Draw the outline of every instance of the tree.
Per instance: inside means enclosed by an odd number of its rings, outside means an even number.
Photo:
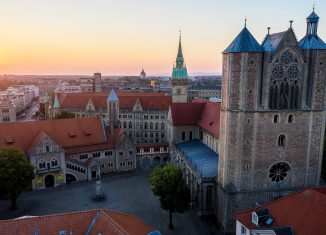
[[[153,172],[150,177],[150,181],[154,195],[158,196],[161,204],[161,208],[165,210],[169,211],[169,226],[168,224],[169,229],[173,229],[172,218],[172,213],[177,212],[182,213],[189,209],[189,200],[190,196],[188,188],[184,179],[183,178],[183,174],[180,168],[169,163],[165,168],[157,167]]]
[[[60,113],[55,116],[55,119],[64,119],[71,118],[75,118],[75,114],[65,111],[61,111]]]
[[[16,202],[18,197],[27,187],[31,186],[31,183],[34,177],[34,168],[27,161],[25,154],[20,150],[16,149],[12,147],[7,147],[0,149],[0,199],[11,200],[12,206],[11,204],[10,210],[14,210],[18,208]]]

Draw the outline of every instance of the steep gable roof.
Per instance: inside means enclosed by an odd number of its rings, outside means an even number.
[[[268,209],[274,221],[270,227],[276,227],[291,226],[295,234],[314,234],[319,235],[326,234],[326,187],[322,187],[314,189],[314,188],[303,190],[285,197],[278,199],[254,209],[243,212],[236,213],[233,217],[250,229],[256,229],[257,227],[251,222],[252,212],[262,209]],[[259,227],[264,228],[269,227],[266,225],[262,225]]]
[[[171,104],[170,109],[172,120],[173,125],[197,125],[215,136],[219,136],[220,116],[220,103],[216,102],[212,102],[207,100],[196,98],[198,99],[194,99],[192,103],[175,103]]]

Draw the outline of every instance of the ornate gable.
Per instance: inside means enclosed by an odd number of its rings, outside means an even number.
[[[292,28],[290,28],[282,34],[282,37],[275,49],[275,55],[280,53],[280,52],[285,50],[286,48],[290,48],[296,52],[297,56],[301,57],[301,50],[295,34]]]
[[[134,111],[138,112],[142,112],[143,111],[143,107],[142,107],[141,103],[138,98],[137,99],[134,105],[133,110]]]
[[[91,99],[89,99],[87,104],[86,107],[86,111],[88,112],[95,111],[95,107]]]
[[[34,140],[30,147],[28,151],[29,155],[36,154],[45,154],[51,152],[51,153],[56,152],[60,152],[64,150],[51,138],[43,131],[41,131]]]

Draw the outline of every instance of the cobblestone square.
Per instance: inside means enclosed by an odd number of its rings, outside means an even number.
[[[161,231],[162,234],[182,234],[186,235],[207,234],[217,234],[216,227],[209,224],[201,219],[196,215],[195,211],[191,210],[183,214],[175,213],[173,219],[175,229],[171,231],[167,229],[168,219],[168,213],[160,208],[159,200],[153,194],[150,188],[149,178],[150,170],[135,170],[137,171],[115,175],[107,175],[102,178],[102,188],[107,197],[105,201],[99,202],[92,202],[91,197],[95,192],[95,181],[78,183],[44,190],[23,193],[18,200],[19,211],[9,212],[10,201],[0,201],[0,219],[6,219],[26,215],[41,215],[101,208],[135,215],[142,219],[144,222]]]

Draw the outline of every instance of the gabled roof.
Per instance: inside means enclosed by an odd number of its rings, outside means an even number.
[[[18,148],[25,152],[26,152],[37,142],[46,135],[48,136],[59,145],[64,148],[71,148],[83,146],[88,146],[102,144],[106,144],[105,133],[100,118],[73,118],[71,119],[60,119],[30,122],[26,122],[4,123],[0,124],[0,147],[13,146]],[[8,138],[13,141],[8,142]]]
[[[262,49],[258,42],[256,40],[246,27],[243,28],[243,29],[232,42],[223,52],[224,53],[233,53],[250,52],[254,52],[252,53],[258,52],[262,52]]]
[[[285,197],[278,199],[254,209],[243,212],[235,213],[234,218],[250,229],[258,229],[251,221],[252,212],[265,208],[269,210],[270,216],[275,220],[269,228],[274,227],[284,227],[290,226],[295,234],[307,234],[321,235],[326,234],[326,187],[323,187],[314,189],[314,188],[303,190]],[[269,226],[262,224],[259,228],[266,228]]]
[[[191,103],[175,103],[171,104],[170,108],[172,119],[173,125],[197,125],[208,132],[218,137],[219,133],[220,119],[220,102],[213,102],[203,99],[197,98]]]
[[[37,234],[41,235],[46,234],[58,234],[62,231],[64,231],[68,234],[82,234],[97,235],[100,233],[104,235],[109,234],[136,235],[146,235],[152,231],[154,231],[154,229],[146,224],[138,218],[131,215],[100,209],[92,210],[48,215],[42,216],[36,216],[0,221],[0,227],[1,235],[9,235],[16,234],[14,235]]]
[[[285,31],[281,32],[272,34],[268,34],[262,44],[264,51],[269,51],[274,52],[277,48],[280,43],[284,37],[287,31]]]
[[[116,94],[119,100],[119,109],[128,109],[132,110],[138,98],[140,102],[142,107],[145,111],[153,110],[168,111],[169,106],[172,102],[172,97],[167,95],[163,93],[156,93],[134,92],[117,92]],[[57,93],[61,109],[66,110],[64,109],[79,110],[84,110],[86,106],[89,99],[91,99],[96,109],[107,109],[107,99],[109,95],[108,92],[99,92],[97,93],[92,92],[88,93],[66,93],[68,94],[61,93]]]

